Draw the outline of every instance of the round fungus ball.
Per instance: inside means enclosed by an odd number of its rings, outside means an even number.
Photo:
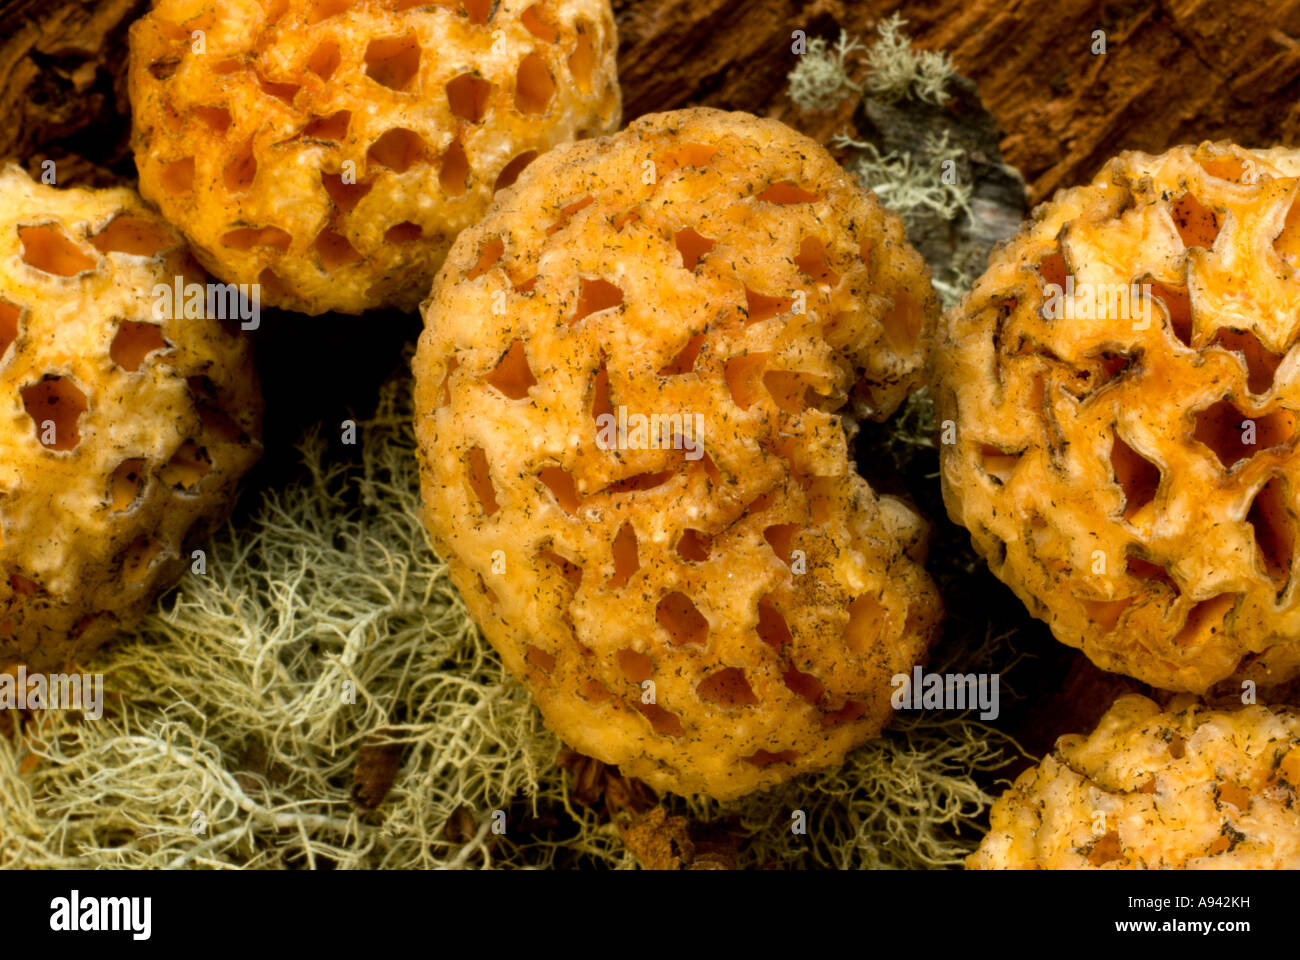
[[[1300,390],[1295,347],[1300,337],[1300,151],[1253,151],[1208,143],[1155,156],[1127,152],[1107,164],[1090,185],[1060,192],[991,258],[988,270],[942,324],[935,356],[935,416],[956,442],[941,445],[942,484],[949,514],[966,528],[990,567],[1063,642],[1080,649],[1097,665],[1167,689],[1201,693],[1229,677],[1273,685],[1300,674],[1300,599],[1294,574],[1300,500],[1300,462],[1296,453]]]
[[[183,232],[203,266],[225,282],[260,283],[263,302],[312,314],[386,307],[414,310],[426,294],[457,232],[479,220],[496,190],[510,184],[533,158],[561,142],[617,129],[622,111],[615,62],[617,38],[608,0],[215,0],[161,0],[131,28],[130,94],[133,112],[133,144],[142,194]]]
[[[922,566],[926,525],[903,501],[873,493],[850,459],[851,405],[883,419],[919,381],[937,304],[921,257],[906,244],[900,221],[844,173],[820,146],[776,121],[706,108],[644,116],[619,135],[567,145],[538,159],[477,225],[460,235],[429,299],[416,361],[416,415],[427,526],[473,616],[512,673],[527,683],[550,726],[571,746],[661,790],[727,799],[842,760],[848,750],[878,734],[890,715],[891,678],[922,660],[942,615],[937,591]]]
[[[1300,717],[1291,708],[1254,705],[1233,711],[1212,710],[1181,694],[1165,709],[1139,694],[1119,698],[1090,735],[1063,736],[1039,766],[1026,770],[992,807],[990,831],[966,865],[974,869],[1300,869],[1300,823],[1295,816],[1300,779]]]
[[[0,668],[21,664],[44,671],[83,658],[113,633],[137,620],[157,593],[195,563],[192,552],[210,525],[225,516],[234,499],[236,483],[260,455],[261,399],[247,343],[237,327],[177,308],[174,291],[202,291],[203,274],[189,256],[182,237],[129,190],[59,190],[35,183],[15,166],[0,171]]]

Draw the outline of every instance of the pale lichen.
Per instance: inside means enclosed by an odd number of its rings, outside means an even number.
[[[942,107],[950,97],[946,88],[955,71],[946,53],[915,49],[903,30],[907,21],[896,14],[877,24],[877,36],[868,47],[842,29],[833,47],[825,38],[812,38],[787,76],[789,97],[801,110],[824,111],[831,109],[848,96],[865,93],[886,102],[893,102],[909,96]],[[867,71],[864,82],[852,81],[849,57],[863,51]]]
[[[152,866],[434,866],[453,860],[462,850],[442,837],[443,822],[463,803],[483,818],[523,796],[558,802],[562,788],[550,771],[559,748],[521,688],[506,678],[495,656],[470,622],[417,518],[416,468],[405,381],[385,386],[376,416],[358,427],[363,438],[360,464],[339,460],[318,432],[301,443],[303,479],[287,488],[265,490],[247,522],[225,529],[209,543],[206,575],[191,574],[133,635],[115,642],[90,669],[106,673],[106,711],[98,722],[52,711],[13,740],[0,739],[0,859],[9,865]],[[350,803],[351,776],[361,744],[380,729],[404,747],[405,761],[378,813],[362,816]],[[16,774],[24,755],[28,772]]]
[[[849,75],[848,56],[865,48],[842,29],[834,48],[823,38],[813,38],[807,42],[807,48],[794,68],[787,75],[789,97],[801,110],[826,110],[833,107],[844,98],[862,91],[862,85],[853,82]]]
[[[969,216],[972,187],[969,177],[957,175],[965,156],[960,147],[952,142],[947,131],[937,134],[928,134],[916,152],[891,152],[882,154],[874,143],[857,140],[844,133],[836,134],[832,140],[833,147],[853,149],[844,166],[910,226],[921,216],[928,214],[943,220],[953,220],[962,215]]]
[[[903,31],[907,21],[897,14],[877,24],[877,38],[868,49],[866,59],[869,69],[865,87],[871,95],[886,101],[897,100],[909,95],[937,106],[943,106],[949,96],[945,87],[955,71],[946,53],[915,49]]]
[[[956,75],[947,54],[915,49],[903,29],[907,22],[897,14],[877,24],[875,40],[867,47],[842,31],[834,48],[823,38],[809,39],[806,51],[788,76],[790,98],[801,110],[826,111],[850,95],[864,99],[863,108],[911,100],[914,114],[919,103],[926,105],[920,112],[934,111],[952,99],[948,87]],[[840,132],[832,137],[831,146],[844,152],[844,166],[902,218],[913,243],[937,225],[971,217],[972,178],[967,150],[944,129],[933,129],[906,137],[907,146],[883,151],[877,144]],[[968,265],[955,256],[933,264],[933,283],[945,307],[955,304],[973,279]],[[868,73],[860,84],[852,81],[847,61],[850,54],[863,50]]]
[[[313,431],[301,444],[302,478],[290,486],[262,491],[252,511],[210,541],[206,575],[190,574],[135,633],[112,643],[88,669],[105,673],[105,713],[98,721],[58,712],[26,716],[15,735],[0,737],[0,866],[61,867],[635,867],[614,823],[570,798],[569,772],[556,763],[560,748],[523,689],[509,678],[468,617],[420,525],[407,377],[385,385],[375,417],[357,424],[361,455],[354,459]],[[905,716],[883,737],[854,752],[842,768],[805,777],[729,806],[669,797],[665,806],[698,822],[725,823],[740,846],[738,865],[925,867],[956,864],[978,842],[978,822],[991,799],[980,782],[1007,757],[1008,739],[966,714]],[[374,812],[360,812],[350,799],[358,751],[376,735],[403,745],[403,758],[387,796]],[[474,827],[457,837],[447,825],[463,807]],[[790,830],[794,809],[806,811],[807,833]]]

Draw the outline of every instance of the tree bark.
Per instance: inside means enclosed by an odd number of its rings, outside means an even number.
[[[922,48],[949,52],[958,72],[973,79],[1000,128],[1003,158],[1022,172],[1036,203],[1057,189],[1089,180],[1107,159],[1125,148],[1157,152],[1177,143],[1230,138],[1248,147],[1298,142],[1300,124],[1300,0],[1215,4],[1192,0],[1099,3],[1094,0],[933,0],[929,2],[881,2],[769,0],[614,0],[622,36],[621,73],[628,117],[694,103],[775,115],[823,141],[851,120],[851,105],[820,115],[801,114],[784,95],[785,75],[792,68],[791,31],[834,38],[841,27],[866,39],[877,21],[897,12],[910,21],[906,30]],[[1104,31],[1106,53],[1093,55],[1094,31]]]
[[[15,160],[31,171],[39,171],[40,161],[48,157],[59,160],[60,182],[108,183],[117,176],[134,177],[134,167],[127,152],[129,127],[125,80],[127,46],[126,33],[131,21],[148,9],[148,0],[0,0],[0,131],[0,158]]]
[[[621,32],[620,70],[628,117],[697,103],[778,116],[821,141],[852,123],[852,103],[817,115],[800,112],[785,97],[785,78],[795,61],[790,49],[792,30],[833,38],[841,27],[867,39],[875,23],[897,11],[910,21],[907,29],[921,47],[949,52],[958,71],[974,80],[1000,128],[1002,154],[1025,176],[1033,202],[1091,177],[1106,159],[1122,149],[1162,150],[1176,143],[1228,138],[1252,147],[1300,140],[1300,0],[1217,4],[1196,0],[1135,0],[1107,3],[1094,0],[931,0],[927,2],[824,0],[612,0]],[[147,0],[0,0],[0,154],[33,167],[40,156],[79,157],[126,177],[134,172],[126,151],[127,111],[123,83],[127,25],[147,7]],[[1105,32],[1106,53],[1091,53],[1097,30]]]

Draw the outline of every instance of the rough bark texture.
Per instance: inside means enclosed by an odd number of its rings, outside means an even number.
[[[851,120],[851,104],[821,115],[800,114],[784,95],[785,74],[792,67],[791,30],[832,37],[840,27],[865,36],[876,21],[897,11],[910,21],[907,30],[920,47],[949,52],[958,71],[976,81],[982,98],[1001,126],[1003,158],[1025,175],[1033,202],[1092,176],[1105,160],[1121,149],[1161,150],[1174,143],[1230,138],[1249,146],[1294,143],[1300,135],[1300,1],[1284,0],[1224,4],[1185,0],[1105,3],[1094,0],[933,0],[929,2],[884,2],[769,0],[615,0],[623,44],[620,66],[628,117],[691,102],[770,113],[822,140]],[[1105,31],[1107,53],[1091,54],[1094,30]]]
[[[789,41],[792,30],[833,37],[840,27],[865,36],[880,18],[900,11],[919,46],[950,52],[960,73],[972,78],[1003,131],[1001,151],[1025,176],[1034,202],[1089,177],[1112,154],[1127,147],[1156,151],[1178,142],[1231,138],[1248,145],[1296,142],[1300,135],[1300,0],[1262,0],[1229,4],[1187,0],[1100,2],[1096,0],[928,0],[924,2],[861,2],[846,0],[613,0],[622,36],[620,64],[627,116],[699,103],[774,115],[822,140],[852,121],[852,102],[824,114],[801,114],[784,96],[785,76],[794,63]],[[81,154],[122,174],[134,173],[124,142],[126,108],[119,79],[125,63],[125,27],[148,3],[143,0],[0,0],[0,155],[17,157],[30,166],[35,156]],[[1095,29],[1106,34],[1107,54],[1091,54]]]
[[[59,161],[60,182],[81,181],[100,183],[113,178],[98,167],[110,167],[119,175],[133,176],[135,170],[127,154],[128,116],[125,91],[126,33],[129,23],[148,8],[148,0],[0,0],[0,159],[16,159],[30,171],[39,170],[41,160],[50,157]]]

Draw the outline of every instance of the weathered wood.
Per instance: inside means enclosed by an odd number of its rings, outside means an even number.
[[[15,159],[34,172],[46,156],[59,161],[60,182],[110,182],[115,175],[134,176],[134,167],[127,153],[128,105],[125,91],[126,35],[130,22],[148,8],[148,0],[9,0],[0,4],[0,158]]]
[[[1251,147],[1296,142],[1300,132],[1300,16],[1300,3],[1293,0],[1220,4],[1190,0],[1104,4],[1071,0],[1049,5],[984,3],[965,4],[944,0],[929,17],[915,16],[921,43],[950,51],[959,70],[978,79],[982,94],[1006,132],[1001,145],[1006,159],[1024,172],[1035,200],[1091,176],[1108,158],[1124,148],[1157,152],[1177,143],[1228,138]],[[1108,53],[1095,57],[1090,51],[1093,30],[1105,30]]]
[[[820,0],[806,5],[790,0],[615,0],[623,44],[620,66],[628,117],[694,102],[775,115],[823,141],[851,119],[851,105],[816,117],[798,112],[783,94],[785,75],[793,65],[789,36],[794,28],[833,38],[840,27],[865,36],[876,21],[897,11],[910,21],[907,30],[921,47],[949,52],[959,73],[976,80],[982,99],[999,121],[1003,157],[1024,174],[1036,203],[1056,189],[1089,179],[1106,159],[1122,149],[1161,150],[1176,143],[1229,137],[1249,146],[1294,143],[1300,138],[1300,0],[1272,0],[1219,4],[1190,0],[1007,2],[1003,0],[947,0],[865,3]],[[1105,31],[1107,53],[1091,54],[1094,30]]]
[[[795,61],[789,45],[793,29],[833,38],[840,27],[865,37],[879,19],[900,11],[919,46],[949,52],[959,72],[973,79],[1001,129],[1004,159],[1025,174],[1032,201],[1091,176],[1107,158],[1122,149],[1160,150],[1176,142],[1231,138],[1251,146],[1300,141],[1300,0],[1219,4],[1195,0],[1005,2],[1001,0],[931,0],[927,2],[857,2],[842,0],[613,0],[622,38],[620,68],[628,117],[698,103],[779,116],[823,142],[852,121],[852,102],[816,116],[799,111],[785,97],[785,78]],[[147,5],[147,0],[0,0],[0,155],[19,158],[30,167],[34,157],[78,155],[128,177],[134,172],[125,148],[127,108],[122,85],[126,27]],[[1097,57],[1090,53],[1094,30],[1105,30],[1108,52]]]

